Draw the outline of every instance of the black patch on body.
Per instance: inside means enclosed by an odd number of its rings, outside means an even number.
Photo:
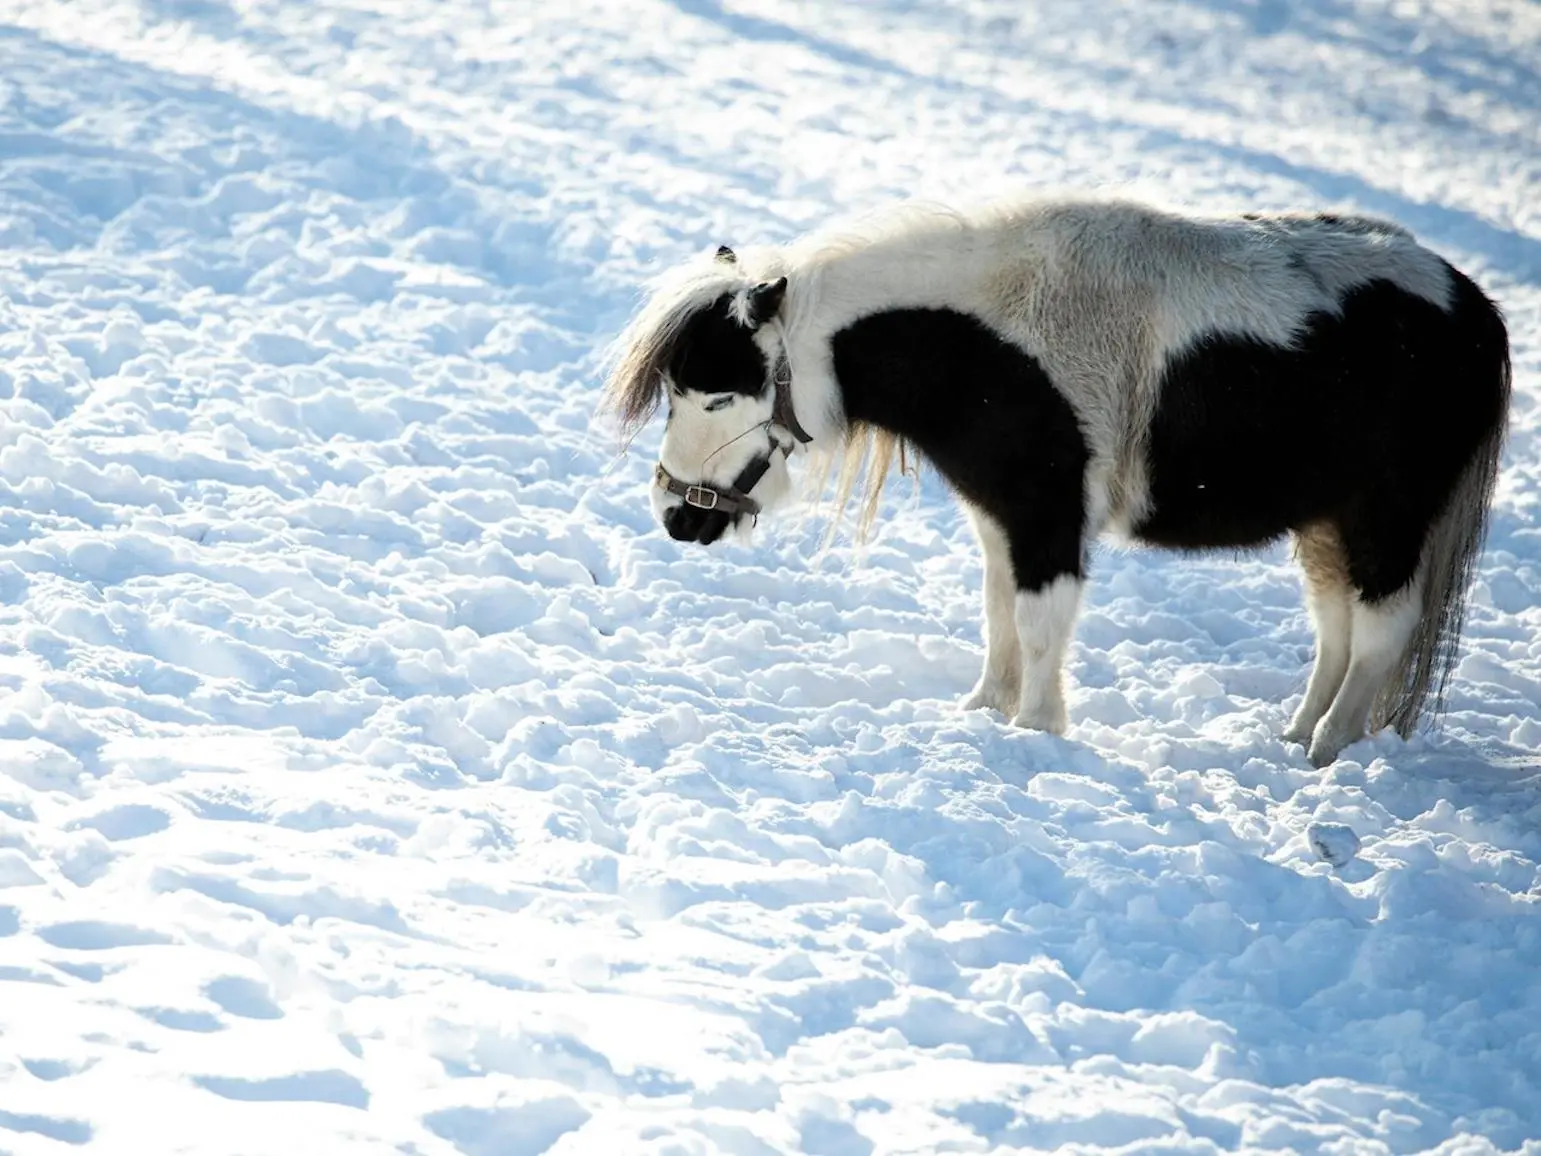
[[[1336,526],[1346,547],[1350,579],[1369,602],[1405,587],[1416,571],[1425,535],[1484,439],[1502,422],[1507,339],[1500,312],[1468,278],[1453,269],[1450,312],[1383,279],[1370,282],[1344,296],[1339,314],[1314,313],[1292,349],[1237,335],[1209,334],[1167,361],[1147,445],[1150,509],[1133,534],[1149,544],[1189,549],[1252,547],[1269,542],[1289,530],[1324,521]]]
[[[961,496],[998,520],[1007,535],[1018,589],[1035,592],[1063,574],[1083,574],[1084,483],[1089,450],[1073,410],[1034,358],[971,315],[949,309],[902,309],[868,315],[833,335],[833,362],[847,420],[882,427],[904,438],[922,452]]]

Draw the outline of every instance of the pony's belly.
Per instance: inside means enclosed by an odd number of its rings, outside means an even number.
[[[1277,539],[1291,529],[1315,521],[1316,513],[1294,502],[1262,501],[1262,495],[1211,492],[1206,486],[1184,495],[1153,496],[1146,515],[1132,527],[1129,537],[1140,543],[1161,547],[1190,550],[1259,548]]]

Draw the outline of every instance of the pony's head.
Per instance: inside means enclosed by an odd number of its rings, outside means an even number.
[[[808,441],[791,412],[789,374],[778,317],[787,288],[786,278],[758,279],[747,274],[731,250],[722,246],[711,260],[688,268],[660,287],[620,340],[620,356],[606,389],[606,400],[628,432],[635,432],[666,399],[668,416],[651,493],[654,512],[672,538],[711,544],[731,529],[746,533],[761,512],[783,501],[791,489],[786,461],[797,440]]]

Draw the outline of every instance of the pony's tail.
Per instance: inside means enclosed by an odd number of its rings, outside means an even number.
[[[1477,297],[1487,314],[1482,320],[1497,343],[1496,358],[1485,367],[1484,374],[1493,374],[1487,381],[1472,383],[1474,390],[1494,391],[1498,405],[1495,418],[1454,488],[1442,513],[1431,527],[1424,544],[1419,573],[1422,579],[1422,612],[1418,626],[1371,710],[1373,728],[1394,727],[1403,738],[1410,736],[1425,711],[1436,719],[1443,713],[1446,686],[1458,657],[1469,585],[1484,544],[1505,434],[1512,376],[1507,336],[1500,311],[1478,291]]]

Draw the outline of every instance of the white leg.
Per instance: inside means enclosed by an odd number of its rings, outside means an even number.
[[[1022,659],[1015,614],[1016,592],[1007,539],[993,518],[969,507],[969,514],[982,548],[984,569],[985,662],[979,681],[962,703],[964,710],[991,708],[1010,716],[1017,711],[1022,670]]]
[[[1316,633],[1316,657],[1304,698],[1283,735],[1287,741],[1308,743],[1318,722],[1327,712],[1343,682],[1350,662],[1353,593],[1336,532],[1308,531],[1299,537],[1298,552],[1305,575],[1307,604]]]
[[[1421,616],[1421,595],[1416,583],[1396,595],[1369,606],[1355,599],[1351,611],[1352,626],[1351,657],[1344,681],[1329,709],[1314,729],[1307,757],[1318,768],[1332,763],[1342,748],[1364,736],[1370,712],[1376,698],[1413,635]]]
[[[1062,668],[1065,654],[1073,633],[1081,591],[1081,580],[1070,574],[1063,574],[1036,592],[1019,591],[1016,596],[1015,617],[1022,655],[1021,697],[1015,725],[1062,734],[1068,724],[1062,685]]]

